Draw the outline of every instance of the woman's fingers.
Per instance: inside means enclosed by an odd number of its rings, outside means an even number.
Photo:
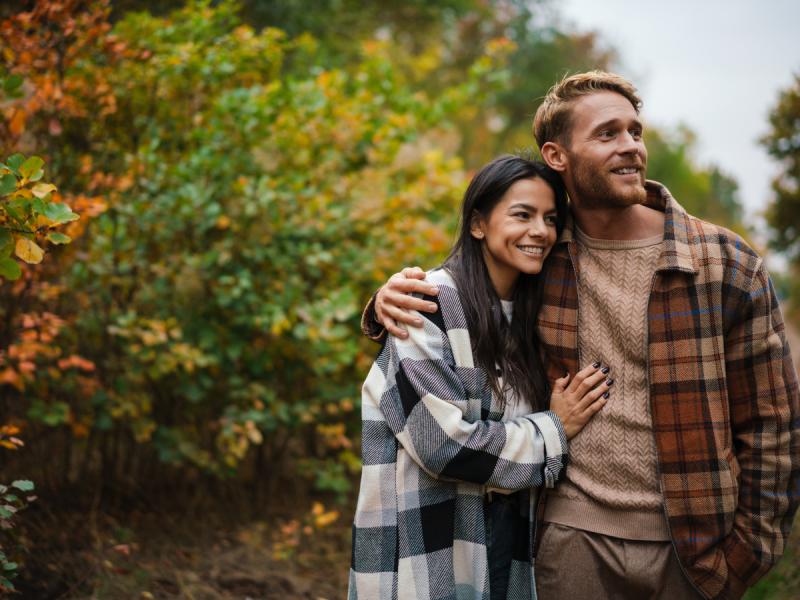
[[[606,375],[601,371],[606,368],[599,363],[595,363],[584,368],[576,373],[567,389],[567,393],[577,392],[583,394],[599,382]]]
[[[553,392],[563,392],[569,382],[570,376],[568,372],[564,376],[555,380],[553,386]]]
[[[606,379],[607,375],[601,369],[599,369],[587,377],[581,382],[576,391],[583,396],[600,384]]]
[[[608,379],[601,382],[583,396],[577,405],[578,411],[587,411],[587,410],[596,412],[598,410],[604,405],[606,400],[610,397],[610,384]],[[592,412],[588,414],[593,414]]]
[[[602,394],[586,408],[583,414],[587,421],[591,417],[602,409],[608,401],[609,397],[604,394]]]

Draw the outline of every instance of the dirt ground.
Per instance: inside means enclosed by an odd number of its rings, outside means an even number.
[[[331,522],[318,527],[320,515],[304,502],[281,514],[257,516],[251,508],[209,511],[192,515],[175,512],[142,513],[138,512],[115,516],[98,511],[91,514],[30,514],[36,521],[26,531],[33,560],[27,561],[16,584],[21,593],[19,597],[39,600],[73,598],[102,600],[179,598],[189,600],[330,600],[342,598],[346,589],[349,560],[350,514],[340,514]],[[320,514],[328,519],[336,514],[332,509]]]

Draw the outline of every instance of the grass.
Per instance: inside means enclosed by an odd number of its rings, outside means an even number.
[[[755,586],[749,590],[743,600],[795,600],[800,598],[800,517],[797,517],[784,555],[780,562],[774,567],[770,573]]]

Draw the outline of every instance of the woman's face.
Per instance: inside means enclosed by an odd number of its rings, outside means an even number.
[[[557,237],[555,194],[548,184],[540,178],[518,180],[509,188],[486,218],[475,215],[471,225],[471,235],[483,242],[483,253],[493,284],[501,298],[509,298],[519,273],[538,274]]]

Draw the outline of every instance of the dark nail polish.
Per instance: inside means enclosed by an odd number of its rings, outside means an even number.
[[[615,381],[611,378],[610,378],[606,380],[606,385],[611,386],[614,382]]]
[[[608,398],[610,397],[610,393],[607,391],[603,394],[603,398],[609,399]]]
[[[610,370],[611,369],[607,366],[605,367],[600,371],[604,374],[607,374]]]
[[[599,367],[601,363],[600,362],[596,362],[592,364],[593,369],[594,368],[598,368]]]

